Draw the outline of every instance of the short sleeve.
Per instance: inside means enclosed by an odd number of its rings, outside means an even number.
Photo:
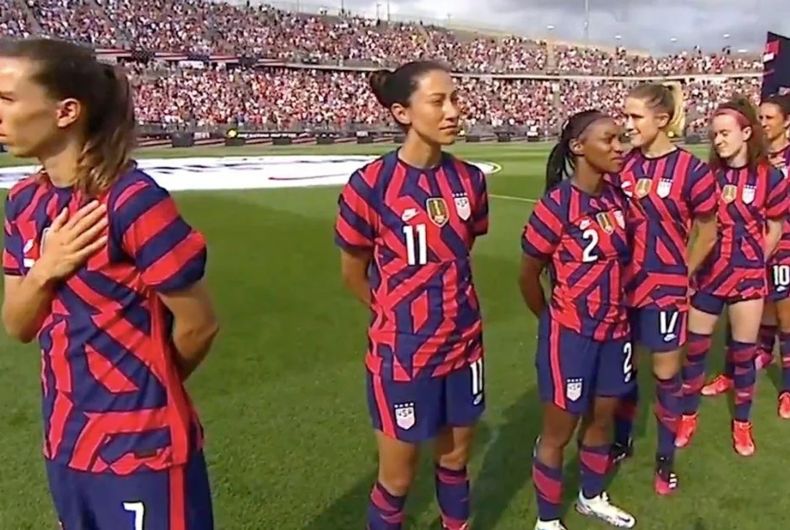
[[[377,216],[373,190],[359,170],[352,175],[340,194],[338,201],[339,209],[335,227],[335,243],[341,248],[347,250],[368,250],[373,248],[376,235]]]
[[[718,202],[717,185],[715,177],[708,165],[698,160],[698,163],[691,168],[687,177],[687,184],[686,195],[689,209],[693,217],[701,217],[709,215],[715,212],[718,206]]]
[[[15,213],[9,196],[5,199],[4,218],[4,245],[2,258],[3,264],[4,274],[10,276],[19,276],[23,275],[23,263],[24,257],[22,237],[17,227],[15,217]]]
[[[113,206],[111,224],[124,252],[132,258],[146,285],[160,292],[176,291],[192,285],[204,276],[207,259],[207,248],[204,236],[188,224],[180,214],[174,201],[168,192],[153,182],[140,181],[131,185],[121,193]]]
[[[521,244],[524,253],[537,259],[544,260],[549,260],[559,245],[562,237],[562,222],[547,204],[547,200],[545,197],[538,202],[529,219],[523,232]]]
[[[481,170],[477,170],[477,176],[478,180],[476,188],[477,193],[475,210],[473,216],[473,232],[475,236],[481,236],[487,234],[489,227],[489,209],[487,188],[487,184],[485,175]]]
[[[781,171],[773,168],[770,171],[768,180],[769,186],[766,208],[766,217],[773,219],[783,218],[787,216],[789,203],[788,202],[788,182]]]

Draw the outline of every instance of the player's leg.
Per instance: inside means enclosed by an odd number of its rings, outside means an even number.
[[[701,395],[708,397],[718,396],[726,393],[733,389],[734,366],[727,355],[725,353],[725,359],[723,371],[714,377],[706,384],[701,388]],[[728,313],[724,311],[725,327],[725,351],[729,350],[732,340],[732,331],[731,324]]]
[[[372,490],[367,513],[367,525],[370,530],[400,530],[407,494],[415,475],[418,459],[419,444],[432,438],[436,435],[441,424],[441,411],[437,407],[441,395],[442,383],[440,379],[424,379],[407,382],[396,382],[368,373],[367,378],[368,401],[369,409],[378,447],[379,465],[377,481]]]
[[[786,419],[790,419],[790,297],[787,296],[775,302],[778,324],[779,322],[779,337],[782,373],[782,382],[779,394],[778,405],[778,413],[781,418]]]
[[[435,444],[435,485],[437,499],[444,528],[448,530],[467,530],[471,510],[470,487],[467,466],[474,437],[475,427],[485,409],[484,374],[484,359],[481,352],[480,357],[468,366],[449,374],[444,378],[445,418],[446,424],[437,436]],[[478,344],[477,349],[482,350]]]
[[[777,306],[774,301],[766,299],[764,307],[763,314],[759,329],[757,357],[755,366],[758,371],[767,367],[774,361],[774,352],[779,331],[778,327],[777,312]]]
[[[674,470],[675,442],[683,408],[682,379],[681,375],[682,361],[682,348],[687,338],[687,329],[688,313],[684,311],[668,310],[650,310],[644,312],[643,342],[652,353],[652,365],[655,382],[655,394],[654,413],[657,423],[656,469],[655,486],[657,493],[664,495],[671,493],[677,486],[678,480]]]
[[[585,416],[582,428],[580,448],[581,486],[575,505],[576,510],[583,515],[595,517],[619,528],[632,528],[636,525],[635,517],[611,503],[609,496],[605,490],[607,477],[610,469],[609,462],[609,450],[611,442],[612,425],[616,408],[619,400],[617,397],[600,396],[595,398],[593,406]],[[599,375],[602,374],[603,364],[599,368]]]
[[[732,324],[733,340],[728,351],[728,356],[735,367],[734,376],[735,404],[733,420],[733,445],[736,451],[743,456],[749,456],[754,453],[755,448],[752,436],[750,418],[756,377],[755,360],[757,352],[757,343],[764,301],[761,297],[760,299],[741,301],[730,304],[729,314]]]
[[[633,452],[633,428],[638,408],[639,395],[638,372],[639,361],[637,344],[643,344],[643,322],[645,310],[633,308],[628,312],[632,334],[634,381],[635,383],[628,393],[619,400],[618,406],[615,414],[614,441],[612,448],[612,462],[616,464],[632,456]]]
[[[536,361],[540,399],[544,403],[542,428],[534,450],[532,476],[537,498],[538,518],[535,530],[556,530],[564,528],[560,519],[563,482],[562,471],[564,450],[571,439],[581,416],[587,411],[592,401],[596,353],[596,349],[592,340],[581,336],[544,316],[540,323]],[[613,429],[610,423],[608,437]]]
[[[697,418],[701,395],[701,390],[704,384],[705,376],[706,360],[712,344],[712,336],[717,321],[725,303],[723,299],[704,293],[698,292],[692,297],[688,320],[687,353],[685,362],[682,369],[683,389],[683,412],[676,436],[675,445],[680,448],[688,446],[696,430]]]

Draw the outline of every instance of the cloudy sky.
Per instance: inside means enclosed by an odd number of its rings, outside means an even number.
[[[711,51],[717,50],[728,43],[736,51],[741,48],[761,51],[767,29],[790,36],[790,0],[639,0],[588,0],[590,5],[590,41],[610,45],[620,43],[630,47],[653,52],[669,52],[683,47],[688,48],[698,44]],[[503,28],[530,35],[545,35],[550,32],[558,38],[582,41],[584,36],[585,0],[389,0],[389,7],[392,17],[407,14],[447,21],[449,15],[451,23],[474,21],[479,24]],[[387,0],[323,0],[323,4],[337,8],[342,3],[350,10],[375,16],[377,8],[382,18],[386,16]],[[312,3],[316,0],[304,0],[304,4]]]

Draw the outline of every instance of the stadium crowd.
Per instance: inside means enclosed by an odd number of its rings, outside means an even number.
[[[714,54],[706,54],[699,49],[664,57],[650,57],[632,54],[621,48],[607,50],[577,46],[555,45],[514,36],[492,37],[417,23],[391,23],[347,15],[294,13],[268,6],[252,6],[201,0],[28,0],[24,3],[13,0],[0,0],[0,34],[23,35],[32,32],[87,42],[99,48],[120,48],[164,52],[183,52],[251,55],[283,60],[332,64],[398,64],[408,59],[430,57],[446,60],[458,70],[473,72],[502,73],[508,72],[624,75],[747,72],[759,71],[762,66],[758,57],[747,57],[724,50]],[[31,18],[39,27],[30,28]]]
[[[187,124],[202,126],[224,125],[229,123],[266,128],[289,128],[293,127],[351,129],[356,125],[374,126],[388,124],[388,116],[379,106],[367,87],[367,79],[365,73],[311,69],[261,68],[257,69],[189,68],[167,68],[151,71],[131,69],[135,85],[141,123]],[[477,128],[510,126],[534,129],[543,134],[555,133],[560,124],[557,118],[587,107],[596,107],[616,115],[619,111],[631,81],[604,81],[500,79],[459,77],[459,89],[469,127]],[[684,86],[690,128],[696,130],[716,104],[736,92],[750,96],[756,101],[759,95],[759,78],[729,78],[721,82],[695,82]]]

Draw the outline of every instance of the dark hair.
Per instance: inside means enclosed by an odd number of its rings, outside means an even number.
[[[425,60],[405,63],[393,71],[385,69],[378,70],[371,73],[369,77],[369,83],[373,93],[379,103],[390,111],[393,105],[398,104],[408,108],[410,99],[416,89],[420,79],[428,73],[435,71],[451,72],[449,68],[441,62]],[[407,127],[403,124],[398,123],[403,128]]]
[[[71,42],[54,39],[37,38],[33,39],[12,39],[0,40],[0,57],[29,60],[37,66],[33,81],[42,86],[52,98],[59,100],[71,98],[78,100],[84,108],[84,127],[85,143],[78,162],[78,174],[75,187],[88,194],[98,194],[107,189],[118,176],[129,166],[136,139],[134,106],[129,81],[124,71],[111,64],[99,62],[91,49]]]
[[[778,107],[780,111],[784,118],[790,117],[790,94],[780,95],[776,94],[766,97],[760,104],[772,104]]]
[[[748,166],[752,169],[756,169],[760,165],[769,164],[768,160],[767,149],[763,130],[759,122],[757,110],[748,98],[743,96],[734,96],[732,99],[720,105],[714,113],[714,117],[719,113],[723,111],[733,111],[741,115],[748,122],[747,126],[751,128],[751,135],[747,143]],[[727,167],[725,162],[721,158],[712,144],[709,159],[709,165],[714,169],[722,169]]]
[[[682,136],[685,128],[685,111],[683,103],[683,94],[681,85],[675,82],[666,84],[654,83],[643,83],[636,86],[628,92],[628,97],[635,98],[644,101],[648,107],[652,110],[668,114],[669,120],[665,130],[667,133],[678,137]]]
[[[546,169],[546,193],[558,185],[562,180],[571,176],[576,166],[576,156],[572,151],[570,145],[571,141],[579,137],[593,122],[607,116],[599,110],[589,109],[572,115],[563,127],[559,141],[552,149],[548,158]]]

